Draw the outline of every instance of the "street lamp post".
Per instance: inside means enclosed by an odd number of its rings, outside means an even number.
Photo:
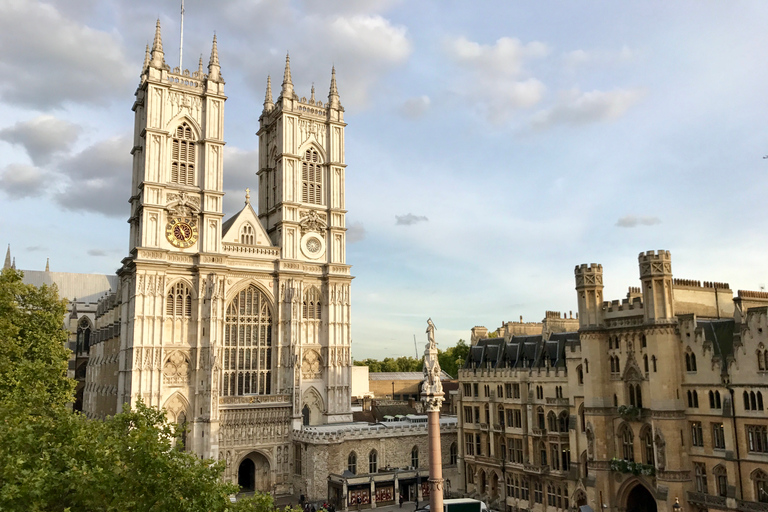
[[[673,512],[682,512],[682,507],[679,502],[679,498],[677,497],[675,497],[675,502],[672,506]]]

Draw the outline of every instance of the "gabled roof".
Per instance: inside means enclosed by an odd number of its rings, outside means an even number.
[[[232,243],[240,243],[240,230],[243,225],[247,223],[253,227],[254,233],[254,245],[271,247],[272,243],[248,200],[246,203],[241,210],[223,223],[222,228],[222,241]]]

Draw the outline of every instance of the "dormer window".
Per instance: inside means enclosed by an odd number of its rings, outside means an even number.
[[[173,138],[172,145],[171,182],[177,184],[195,186],[195,177],[196,151],[194,137],[191,127],[186,122],[177,127]]]

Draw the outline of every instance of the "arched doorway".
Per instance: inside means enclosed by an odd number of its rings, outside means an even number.
[[[241,488],[241,492],[250,492],[254,491],[255,477],[255,464],[251,459],[247,458],[241,462],[238,471],[238,484]]]
[[[494,471],[494,473],[491,479],[491,484],[490,493],[489,493],[492,498],[496,498],[498,495],[498,488],[499,480],[498,476]]]
[[[479,491],[480,494],[485,494],[486,492],[486,476],[485,471],[481,470],[480,472]]]
[[[642,485],[638,483],[628,494],[626,504],[626,512],[657,512],[657,508],[656,501],[648,490]]]
[[[266,457],[260,453],[256,452],[252,452],[243,459],[238,468],[238,484],[241,488],[241,492],[246,492],[257,491],[268,492],[271,490],[270,465]]]

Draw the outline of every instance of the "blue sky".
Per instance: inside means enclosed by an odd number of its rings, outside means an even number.
[[[348,262],[353,266],[353,357],[413,355],[413,334],[423,345],[426,318],[435,320],[438,344],[451,345],[477,324],[493,328],[512,319],[541,320],[546,310],[576,311],[573,270],[578,263],[601,262],[605,267],[606,299],[621,298],[637,281],[637,253],[650,249],[670,249],[675,277],[730,282],[733,289],[759,289],[768,282],[765,258],[768,242],[760,220],[768,213],[766,114],[768,95],[768,2],[675,1],[619,2],[598,1],[488,2],[366,0],[234,1],[186,0],[184,66],[195,70],[201,53],[207,66],[212,36],[216,32],[226,90],[225,212],[232,214],[240,207],[245,187],[256,188],[256,133],[268,73],[280,84],[286,51],[290,51],[294,85],[300,96],[308,95],[314,82],[318,97],[327,97],[331,66],[335,64],[347,127]],[[178,66],[179,1],[0,0],[0,204],[0,243],[10,243],[19,268],[42,269],[48,256],[55,271],[112,273],[126,254],[133,96],[144,55],[159,15],[167,63]]]

